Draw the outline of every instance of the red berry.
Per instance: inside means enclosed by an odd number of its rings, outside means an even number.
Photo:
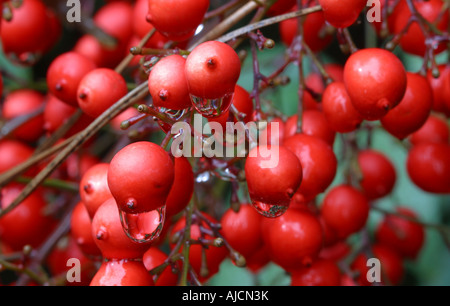
[[[139,42],[146,35],[155,27],[147,21],[148,7],[148,0],[137,0],[134,6],[133,11],[133,30]],[[146,44],[146,47],[152,48],[163,49],[165,44],[169,41],[166,37],[161,34],[160,32],[156,31]],[[132,45],[136,46],[137,44]]]
[[[343,82],[334,82],[328,85],[323,94],[322,99],[322,104],[323,112],[331,128],[340,133],[346,133],[354,131],[359,127],[363,120],[362,116],[360,114],[354,107]]]
[[[263,242],[261,232],[261,220],[262,216],[256,212],[252,206],[248,204],[240,205],[240,210],[236,212],[229,208],[223,215],[221,221],[223,236],[233,249],[241,254],[246,258],[250,257],[262,247]]]
[[[142,261],[122,260],[113,260],[111,261],[103,262],[100,268],[92,280],[89,286],[104,286],[108,287],[115,286],[128,286],[132,287],[137,286],[153,286],[154,284],[153,279],[146,269]]]
[[[106,201],[98,208],[92,221],[92,234],[97,245],[105,259],[140,259],[150,246],[150,244],[140,243],[136,243],[126,235],[122,226],[117,205],[114,199],[112,198]]]
[[[393,108],[399,104],[405,93],[407,84],[406,72],[401,61],[391,52],[377,48],[368,48],[362,49],[352,54],[348,59],[344,68],[344,81],[347,91],[356,110],[361,114],[364,119],[371,120],[379,120]]]
[[[0,173],[3,173],[15,167],[29,159],[32,155],[34,151],[33,148],[22,142],[15,140],[0,140]],[[31,169],[24,174],[28,175],[34,175],[36,171]]]
[[[159,146],[151,142],[141,141],[127,146],[118,152],[111,161],[108,171],[108,185],[111,192],[118,204],[121,211],[133,214],[152,211],[165,205],[168,196],[174,182],[174,164],[166,151]]]
[[[264,204],[282,206],[288,206],[292,197],[299,187],[302,180],[302,166],[297,156],[286,148],[279,146],[268,146],[266,147],[258,146],[251,150],[246,160],[245,167],[246,178],[250,197],[253,202],[261,202]]]
[[[247,123],[253,120],[253,112],[254,110],[253,101],[250,95],[244,88],[239,85],[237,85],[236,84],[233,98],[232,103],[240,113],[244,114],[245,116],[243,120],[246,124]]]
[[[304,41],[313,52],[318,52],[326,48],[331,42],[334,37],[330,34],[325,32],[325,21],[323,12],[316,12],[307,15],[303,21],[304,37],[303,35]],[[297,35],[298,29],[298,18],[293,18],[280,22],[279,27],[281,39],[286,46],[290,46]],[[295,11],[298,9],[296,5],[291,11]]]
[[[372,200],[384,197],[393,191],[396,181],[396,171],[391,161],[382,153],[371,149],[358,152],[358,164],[361,171],[362,179],[360,183],[363,192],[367,198]]]
[[[442,0],[432,0],[428,1],[415,1],[414,5],[420,15],[426,20],[436,26],[436,28],[442,31],[446,31],[448,23],[448,15],[444,14],[442,16],[441,11],[444,4]],[[420,26],[417,22],[413,22],[409,27],[406,33],[401,36],[400,45],[404,51],[420,56],[424,56],[427,48],[425,44],[425,39],[426,39]],[[409,7],[405,1],[401,1],[397,7],[398,12],[395,16],[393,33],[397,33],[403,31],[412,15]],[[433,53],[437,54],[445,50],[447,44],[441,43],[441,44],[434,46]]]
[[[291,277],[291,286],[340,286],[341,275],[340,270],[336,263],[330,260],[325,260],[321,259],[314,262],[310,267],[306,267],[292,272]]]
[[[173,184],[166,201],[166,212],[167,216],[173,216],[181,212],[189,203],[192,197],[194,190],[194,175],[191,164],[187,158],[182,156],[174,159],[174,180]]]
[[[14,53],[19,56],[25,53],[31,53],[40,52],[42,44],[48,34],[47,31],[47,17],[45,5],[39,0],[24,0],[22,5],[18,8],[13,8],[13,19],[9,22],[3,19],[0,20],[1,24],[1,40],[5,53]]]
[[[155,106],[169,109],[178,110],[184,109],[192,106],[189,94],[188,86],[184,72],[185,70],[186,59],[179,55],[170,55],[160,60],[152,69],[149,76],[149,90]]]
[[[15,208],[0,218],[0,237],[2,242],[17,251],[21,251],[25,245],[30,245],[34,248],[39,247],[53,230],[54,226],[54,221],[51,217],[43,214],[47,204],[44,199],[43,195],[39,190],[32,193]],[[25,186],[15,183],[11,183],[1,189],[1,198],[0,209],[6,209],[20,193]]]
[[[44,121],[42,113],[40,109],[44,107],[45,101],[43,95],[37,91],[25,89],[26,90],[18,90],[8,94],[4,101],[2,110],[3,112],[3,117],[8,120],[11,120],[17,117],[35,112],[40,112],[38,115],[28,120],[22,125],[13,131],[13,136],[21,140],[29,142],[33,142],[39,139],[42,135],[44,131]]]
[[[450,145],[446,144],[432,143],[419,143],[411,148],[408,154],[407,163],[407,171],[413,183],[425,191],[433,193],[450,193]]]
[[[49,94],[46,102],[43,116],[44,118],[44,128],[47,134],[52,134],[56,131],[73,115],[74,115],[77,110],[78,109],[60,100],[53,95]],[[79,118],[64,136],[69,137],[79,132],[84,129],[93,122],[93,118],[83,113]]]
[[[322,112],[318,110],[303,110],[302,129],[302,133],[321,139],[330,145],[332,148],[334,143],[336,133],[331,128],[326,118]],[[292,136],[294,136],[297,130],[297,125],[298,115],[294,115],[289,118],[286,122],[285,127],[285,134],[284,136],[286,139]]]
[[[227,111],[231,104],[234,91],[241,72],[241,63],[239,57],[233,48],[224,43],[216,41],[209,41],[199,45],[191,52],[186,61],[185,72],[191,97],[194,107],[206,117],[215,117]],[[219,99],[219,103],[214,103],[210,106],[207,100],[214,100]]]
[[[168,257],[166,254],[159,249],[155,247],[151,247],[146,252],[143,257],[143,262],[147,270],[150,271],[155,268],[161,265],[165,262]],[[162,271],[155,283],[155,286],[176,286],[178,282],[178,274],[172,272],[172,268],[170,264]]]
[[[183,41],[188,39],[194,35],[197,28],[202,22],[205,14],[209,7],[209,0],[203,0],[193,1],[187,0],[148,0],[148,13],[147,20],[161,33],[170,39],[176,41]]]
[[[276,0],[275,2],[270,8],[267,13],[267,15],[272,16],[280,15],[287,12],[292,9],[292,7],[296,4],[296,0]]]
[[[66,281],[66,286],[88,286],[97,271],[97,265],[83,253],[75,241],[71,234],[64,236],[59,240],[57,244],[51,251],[46,260],[46,264],[52,276],[59,277],[69,275],[74,275],[73,270],[69,272],[74,266],[72,262],[68,260],[75,259],[79,260],[80,266],[80,282],[72,282]]]
[[[97,209],[107,200],[112,197],[111,193],[108,186],[107,176],[109,167],[109,163],[98,163],[88,169],[84,174],[81,179],[79,186],[81,200],[84,204],[89,214],[90,218],[93,218]]]
[[[294,200],[302,202],[308,202],[321,193],[331,184],[336,174],[337,168],[337,160],[333,151],[327,143],[316,137],[303,134],[297,134],[284,141],[284,147],[292,151],[299,159],[303,169],[303,179],[299,189],[294,197]]]
[[[410,140],[413,145],[416,145],[420,143],[424,143],[428,142],[448,144],[450,140],[450,132],[449,127],[445,120],[431,113],[427,120],[421,128],[415,132],[411,134]]]
[[[397,207],[396,212],[407,217],[403,219],[401,216],[391,215],[387,215],[378,226],[376,232],[376,238],[377,242],[387,246],[395,251],[404,257],[408,258],[415,259],[422,248],[424,244],[425,236],[425,231],[423,226],[406,218],[417,219],[416,213],[410,209],[405,207]]]
[[[438,65],[439,77],[437,78],[433,77],[431,69],[429,70],[427,75],[428,79],[433,91],[433,110],[443,113],[447,115],[447,117],[450,116],[450,94],[449,90],[450,86],[450,65]]]
[[[431,86],[426,78],[417,74],[407,72],[407,88],[404,96],[401,102],[385,116],[381,120],[382,125],[389,133],[402,140],[403,139],[419,129],[426,121],[430,113],[433,102],[433,96]]]
[[[367,199],[363,194],[353,187],[348,185],[338,185],[329,191],[323,200],[323,203],[321,207],[321,214],[326,224],[337,233],[338,238],[344,239],[362,229],[365,225],[367,221],[370,207]]]
[[[77,89],[83,77],[96,68],[95,63],[90,59],[82,55],[75,52],[68,52],[60,55],[53,60],[47,71],[47,82],[49,90],[52,94],[60,100],[74,107],[78,107],[77,96]]]
[[[92,222],[85,205],[83,202],[79,202],[75,207],[72,212],[71,219],[71,235],[83,253],[87,256],[95,256],[93,257],[101,256],[101,252],[97,246],[94,238],[92,235]]]
[[[355,23],[359,16],[361,12],[365,7],[367,2],[366,0],[318,0],[319,4],[322,6],[325,18],[325,20],[333,26],[337,28],[345,28],[350,26]]]
[[[322,228],[317,218],[312,214],[302,210],[290,209],[280,217],[275,219],[270,219],[266,232],[263,236],[268,248],[270,256],[273,262],[277,264],[287,271],[292,271],[307,266],[311,265],[314,260],[318,255],[323,245],[323,235]]]
[[[404,272],[403,264],[402,259],[396,252],[389,248],[383,245],[377,244],[372,247],[374,257],[380,261],[381,275],[381,282],[386,285],[399,285],[403,278]],[[363,254],[359,254],[353,262],[351,266],[352,270],[361,274],[358,278],[358,283],[366,286],[371,285],[367,278],[367,273],[369,272],[369,268],[367,265],[367,257]]]
[[[100,115],[115,103],[128,93],[127,85],[123,77],[113,70],[106,68],[99,68],[90,72],[84,76],[80,83],[77,91],[78,99],[78,103],[83,112],[94,118]]]

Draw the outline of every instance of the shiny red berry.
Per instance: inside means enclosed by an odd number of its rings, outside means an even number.
[[[341,278],[341,273],[339,268],[335,262],[328,260],[321,259],[316,261],[309,267],[305,267],[295,271],[291,272],[291,286],[339,286]]]
[[[352,54],[348,59],[344,67],[344,82],[348,93],[355,108],[365,120],[376,120],[380,119],[384,116],[393,108],[399,104],[405,93],[407,84],[406,72],[401,61],[391,52],[378,48],[362,49]]]
[[[153,279],[146,269],[142,261],[122,260],[114,260],[103,262],[99,269],[91,281],[90,286],[103,286],[107,287],[118,286],[128,286],[132,287],[143,286],[154,286]]]
[[[345,28],[350,26],[355,23],[363,9],[365,8],[367,1],[365,0],[318,0],[319,4],[322,6],[325,18],[325,20],[333,26],[337,28]]]

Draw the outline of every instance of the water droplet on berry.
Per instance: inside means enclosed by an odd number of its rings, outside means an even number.
[[[215,99],[210,99],[199,97],[192,95],[190,95],[193,105],[198,112],[203,116],[208,118],[212,118],[220,116],[230,108],[234,93],[230,93],[223,96],[223,97]]]
[[[271,218],[276,218],[281,216],[286,212],[289,207],[289,205],[278,205],[268,204],[258,201],[252,201],[252,204],[258,213],[266,217]]]
[[[164,206],[155,210],[147,212],[134,214],[130,213],[120,210],[120,218],[124,231],[129,238],[138,243],[149,243],[155,241],[160,235],[162,231],[164,225],[166,213],[166,207]]]

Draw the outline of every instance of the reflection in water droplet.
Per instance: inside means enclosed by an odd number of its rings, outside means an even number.
[[[266,217],[271,218],[276,218],[281,216],[286,212],[289,207],[288,205],[278,205],[266,204],[259,201],[252,201],[252,206],[256,209],[258,213]]]
[[[214,99],[208,99],[191,95],[191,100],[196,110],[205,117],[210,118],[217,117],[221,115],[225,112],[230,108],[234,93],[230,93],[220,98]]]
[[[149,243],[155,241],[160,235],[162,231],[164,225],[166,213],[166,205],[155,210],[143,213],[131,214],[120,210],[120,219],[124,230],[127,236],[134,241],[138,243]]]

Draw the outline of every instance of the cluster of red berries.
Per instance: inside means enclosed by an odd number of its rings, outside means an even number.
[[[405,274],[404,260],[416,260],[425,242],[425,228],[416,212],[405,204],[387,213],[369,238],[368,227],[371,212],[379,209],[375,202],[393,194],[399,172],[388,155],[370,146],[370,135],[373,129],[381,129],[407,147],[406,171],[411,181],[422,191],[442,195],[450,194],[450,65],[435,63],[435,56],[448,50],[448,8],[442,0],[421,0],[381,1],[384,21],[372,23],[378,39],[393,38],[386,46],[357,49],[348,30],[359,22],[368,1],[364,0],[333,0],[301,1],[302,9],[317,9],[307,15],[278,22],[280,39],[287,53],[286,64],[271,76],[263,76],[255,53],[270,45],[262,34],[247,35],[253,51],[254,87],[251,93],[238,83],[245,54],[238,54],[239,39],[223,42],[215,39],[236,24],[235,9],[243,3],[238,1],[213,9],[209,0],[163,0],[109,1],[94,12],[85,31],[68,49],[58,46],[64,33],[75,30],[65,25],[58,7],[48,7],[40,0],[24,0],[19,7],[15,1],[0,1],[4,16],[0,24],[0,37],[4,54],[13,64],[33,70],[46,59],[44,90],[22,85],[12,74],[0,76],[1,113],[5,124],[0,133],[0,267],[9,255],[12,266],[23,267],[45,266],[51,277],[18,273],[7,283],[28,284],[78,284],[96,286],[168,286],[206,283],[217,273],[226,258],[256,274],[272,262],[287,272],[293,285],[369,285],[367,259],[376,257],[382,265],[381,284],[400,285]],[[247,132],[243,141],[249,146],[244,157],[196,157],[176,156],[166,147],[181,135],[207,143],[201,130],[171,132],[176,122],[191,126],[197,112],[207,122],[226,126],[266,122],[258,134],[269,141],[261,144]],[[260,97],[266,89],[284,85],[278,78],[292,62],[300,67],[303,56],[313,57],[317,69],[300,80],[298,113],[289,117],[275,110],[277,103],[262,105]],[[282,16],[299,10],[299,0],[277,0],[269,8],[266,1],[252,3],[257,18]],[[400,58],[388,49],[397,43],[404,52],[423,57],[426,64],[420,72],[408,72]],[[348,51],[345,63],[321,64],[318,55],[331,46],[336,36],[343,51]],[[81,263],[81,283],[66,281],[67,261],[76,257]],[[48,168],[52,172],[18,204],[14,201]],[[54,154],[77,142],[61,164],[51,163]],[[224,204],[224,183],[231,187],[231,205]],[[357,132],[369,133],[367,146],[358,142]],[[336,139],[342,139],[342,158],[338,153]],[[350,239],[360,237],[362,247],[355,247]],[[216,137],[211,137],[223,145],[230,136]],[[345,180],[336,182],[341,165]],[[219,23],[209,33],[207,21]],[[197,148],[182,148],[195,156]],[[156,144],[157,135],[163,135],[162,145]],[[103,35],[113,41],[112,46],[102,40]],[[94,136],[93,129],[107,120]],[[128,103],[119,114],[113,111]],[[130,134],[122,131],[136,127]]]

